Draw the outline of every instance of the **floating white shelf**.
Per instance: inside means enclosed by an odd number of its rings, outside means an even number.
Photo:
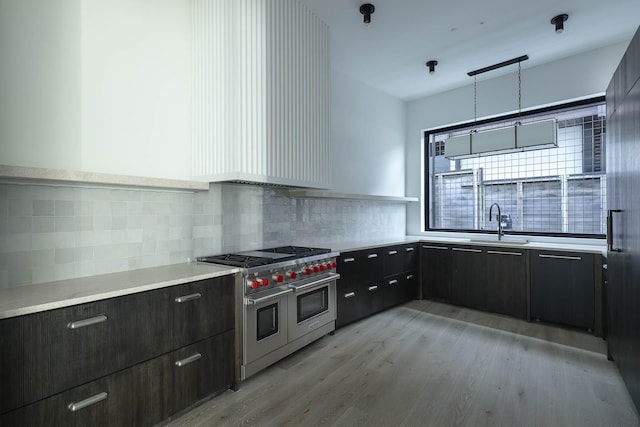
[[[17,182],[39,184],[53,184],[99,186],[135,188],[146,188],[191,191],[205,191],[209,189],[209,182],[182,180],[110,174],[79,171],[56,169],[0,165],[0,180],[6,182]]]
[[[369,200],[385,202],[402,202],[406,203],[411,202],[418,202],[420,198],[414,197],[384,196],[376,195],[338,193],[329,191],[319,190],[293,189],[287,191],[290,198],[317,198],[338,199]]]

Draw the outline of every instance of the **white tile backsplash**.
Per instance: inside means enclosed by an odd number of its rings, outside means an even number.
[[[209,191],[196,193],[169,191],[91,188],[69,186],[0,184],[0,288],[184,262],[199,256],[282,245],[327,242],[368,238],[391,238],[405,235],[405,205],[401,204],[356,200],[292,199],[280,190],[259,186],[235,184],[211,184]]]

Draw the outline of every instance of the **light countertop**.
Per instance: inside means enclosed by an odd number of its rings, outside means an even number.
[[[599,253],[606,256],[606,245],[582,244],[573,242],[569,243],[557,242],[527,241],[523,238],[519,238],[515,236],[507,236],[499,241],[495,238],[489,237],[467,238],[445,237],[417,236],[400,236],[397,238],[377,239],[354,241],[342,241],[330,243],[318,244],[329,247],[333,250],[343,252],[369,249],[378,247],[409,243],[426,242],[466,245],[489,246],[497,246],[538,250],[567,251],[573,252],[594,253]]]
[[[110,298],[182,284],[237,273],[237,268],[197,263],[184,263],[178,264],[134,270],[45,283],[23,286],[0,290],[0,319],[18,316]]]

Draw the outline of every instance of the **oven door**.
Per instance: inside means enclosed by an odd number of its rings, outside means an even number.
[[[336,312],[336,281],[340,276],[335,273],[330,273],[321,278],[315,278],[310,281],[305,281],[291,286],[293,292],[288,296],[289,300],[289,308],[288,337],[290,342],[297,339],[318,328],[326,325],[332,323],[335,328]]]
[[[268,291],[258,293],[245,297],[245,319],[244,342],[244,361],[245,365],[287,344],[287,328],[288,294],[292,293],[292,289],[276,288]]]

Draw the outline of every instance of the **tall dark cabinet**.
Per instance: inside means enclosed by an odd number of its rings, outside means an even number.
[[[618,367],[636,407],[640,409],[640,295],[640,190],[640,123],[640,29],[633,38],[609,85],[606,95],[607,111],[607,165],[608,245],[607,322],[608,351]]]

